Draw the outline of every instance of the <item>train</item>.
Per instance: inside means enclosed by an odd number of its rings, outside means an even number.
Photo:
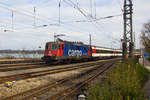
[[[82,42],[75,42],[60,40],[56,40],[58,41],[48,42],[47,41],[45,48],[44,57],[42,59],[47,63],[54,63],[52,62],[61,63],[66,63],[82,61],[86,61],[99,59],[112,58],[117,57],[121,57],[122,55],[122,50],[120,49],[116,49],[101,47],[99,46],[87,45]]]

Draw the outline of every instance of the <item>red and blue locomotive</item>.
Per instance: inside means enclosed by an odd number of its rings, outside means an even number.
[[[67,62],[81,60],[85,60],[89,59],[91,55],[90,50],[90,46],[88,45],[86,45],[81,42],[77,42],[61,41],[57,41],[55,42],[47,42],[46,44],[44,57],[43,58],[45,62],[50,63],[54,61],[63,62]]]

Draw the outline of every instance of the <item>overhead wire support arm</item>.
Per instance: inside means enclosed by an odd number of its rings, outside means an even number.
[[[97,16],[96,14],[97,12],[96,8],[97,4],[96,6],[96,0],[94,0],[94,4],[95,16],[95,20]]]
[[[90,7],[91,13],[91,17],[93,17],[93,4],[92,0],[90,0]]]
[[[12,17],[11,15],[12,19],[12,32],[14,29],[14,12],[12,10]]]
[[[112,15],[98,18],[91,20],[79,20],[73,21],[63,22],[66,23],[71,23],[78,22],[76,23],[85,22],[94,22],[102,20],[109,19],[116,17],[122,16],[122,14],[118,14],[116,15]]]
[[[36,28],[36,7],[32,7],[34,8],[34,28]]]
[[[59,26],[61,22],[60,21],[60,10],[61,4],[61,0],[59,0],[59,17],[58,22],[59,20]]]

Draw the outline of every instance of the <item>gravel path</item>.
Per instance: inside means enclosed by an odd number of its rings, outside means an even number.
[[[15,85],[14,85],[12,90],[14,91],[11,91],[11,88],[8,88],[3,85],[5,84],[1,84],[0,87],[0,99],[4,97],[9,96],[12,94],[16,94],[24,91],[30,90],[30,89],[38,87],[49,83],[54,82],[57,80],[70,76],[78,75],[79,74],[87,70],[90,70],[92,67],[88,68],[80,69],[64,72],[58,73],[50,75],[42,76],[35,78],[28,79],[17,81]]]

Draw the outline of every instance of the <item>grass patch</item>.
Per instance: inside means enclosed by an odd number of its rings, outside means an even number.
[[[150,57],[146,59],[148,60],[149,61],[150,61]]]
[[[142,86],[148,78],[149,71],[145,68],[139,64],[132,61],[129,61],[125,63],[118,63],[116,68],[114,70],[110,71],[105,81],[102,85],[98,86],[92,86],[89,90],[89,95],[87,99],[88,100],[145,100],[145,93],[143,89],[142,90]]]

